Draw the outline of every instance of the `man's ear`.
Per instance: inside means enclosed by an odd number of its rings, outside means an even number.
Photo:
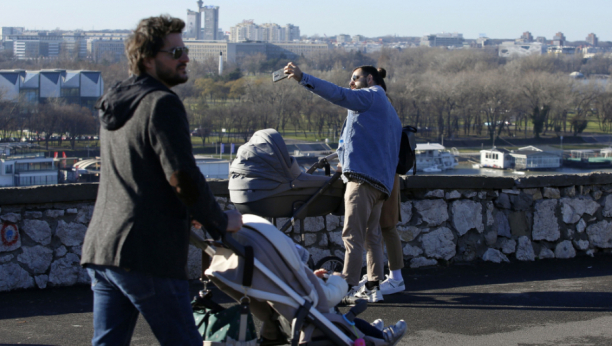
[[[369,87],[375,85],[372,74],[368,75],[366,79],[367,81],[367,86]]]
[[[153,71],[155,67],[155,62],[153,57],[147,57],[143,59],[143,64],[147,72]]]

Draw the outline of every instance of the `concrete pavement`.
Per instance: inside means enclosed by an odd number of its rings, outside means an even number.
[[[367,320],[381,318],[388,324],[404,318],[410,328],[401,345],[584,345],[612,345],[612,255],[602,254],[594,258],[584,257],[567,260],[544,260],[526,263],[520,262],[499,264],[483,263],[445,267],[409,269],[402,271],[408,288],[405,292],[386,297],[383,303],[372,304],[361,317]],[[90,287],[81,286],[0,293],[0,345],[88,345],[92,334],[92,305]],[[140,318],[131,345],[158,345],[146,323]],[[226,305],[232,302],[217,291],[216,300]],[[201,284],[194,282],[191,286],[195,295]]]

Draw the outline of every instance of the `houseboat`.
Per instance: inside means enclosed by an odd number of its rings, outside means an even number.
[[[608,168],[612,167],[612,148],[606,148],[598,152],[595,150],[588,149],[578,150],[571,150],[569,157],[565,157],[563,160],[563,165],[567,167],[584,168]]]
[[[514,170],[553,170],[561,167],[562,159],[560,150],[552,149],[546,150],[531,146],[524,147],[510,153],[510,154],[514,159]]]
[[[417,144],[415,149],[416,153],[416,166],[417,172],[427,172],[426,169],[431,172],[438,171],[438,169],[442,171],[454,168],[458,163],[454,155],[442,145],[435,143],[428,143],[426,144]],[[411,170],[408,174],[411,174]]]
[[[45,156],[43,152],[37,152],[35,148],[31,148],[28,143],[26,148],[19,145],[6,145],[0,146],[0,186],[4,187],[15,186],[24,186],[58,184],[58,170],[54,162],[54,158]]]
[[[487,150],[480,150],[480,164],[477,168],[484,168],[507,169],[514,168],[514,158],[509,150],[496,148],[494,148]]]

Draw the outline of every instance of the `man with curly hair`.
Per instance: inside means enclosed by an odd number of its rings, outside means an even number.
[[[236,211],[224,213],[216,201],[206,181],[196,165],[192,150],[186,113],[182,102],[170,88],[187,81],[188,48],[184,46],[181,35],[185,24],[182,20],[165,16],[142,19],[126,44],[126,51],[132,76],[114,87],[98,100],[96,106],[100,116],[101,176],[94,212],[84,240],[81,264],[86,267],[91,278],[94,295],[94,328],[93,345],[129,345],[138,315],[143,315],[161,345],[202,345],[202,338],[196,328],[191,308],[186,270],[190,229],[191,224],[205,227],[209,234],[218,239],[226,232],[237,232],[242,226],[242,216]]]

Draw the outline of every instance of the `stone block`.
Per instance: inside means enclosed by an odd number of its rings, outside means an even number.
[[[336,245],[339,246],[344,249],[345,247],[342,237],[342,232],[340,231],[336,232],[328,232],[329,240],[331,243]]]
[[[476,229],[481,234],[484,230],[484,225],[482,219],[482,206],[480,203],[469,200],[460,200],[452,203],[451,210],[452,208],[452,217],[454,226],[460,236],[465,234],[471,229]]]
[[[315,248],[312,248],[308,249],[312,257],[314,262],[316,263],[323,258],[329,256],[331,256],[331,254],[330,250],[324,249]]]
[[[575,186],[570,186],[562,189],[563,193],[562,191],[563,196],[568,197],[575,197],[576,195],[576,190]]]
[[[586,229],[587,225],[584,219],[580,219],[576,226],[576,230],[578,233],[582,233]]]
[[[38,243],[42,245],[46,245],[50,244],[52,234],[51,229],[49,225],[46,221],[40,220],[29,220],[27,219],[23,221],[22,230],[33,240]]]
[[[503,238],[500,242],[499,246],[501,249],[502,253],[507,254],[507,255],[516,252],[516,248],[517,244],[515,240],[513,239],[507,239]]]
[[[497,235],[497,231],[494,227],[494,229],[484,233],[485,243],[486,241],[487,246],[492,246],[497,243],[497,239],[498,233]]]
[[[589,240],[593,247],[604,248],[612,248],[612,223],[605,220],[603,220],[587,227],[586,230]]]
[[[68,252],[65,246],[63,245],[61,245],[61,246],[55,249],[54,254],[55,257],[58,258],[62,257]]]
[[[437,264],[437,261],[434,259],[430,259],[423,257],[419,257],[411,259],[410,263],[410,267],[414,269],[415,268],[423,267],[428,266],[433,266]]]
[[[19,262],[24,264],[35,274],[41,274],[45,272],[49,267],[53,259],[53,251],[47,248],[39,245],[32,247],[22,247],[23,252],[17,257]]]
[[[484,261],[495,262],[493,263],[509,262],[508,258],[502,253],[498,250],[491,248],[490,248],[483,254],[482,258]]]
[[[22,219],[21,215],[17,213],[6,213],[8,214],[1,215],[0,218],[1,220],[16,224],[17,223]]]
[[[39,289],[43,289],[47,287],[48,279],[48,275],[39,275],[34,278],[36,284]]]
[[[92,206],[85,206],[81,208],[78,212],[74,222],[82,223],[87,225],[90,221],[92,217],[94,208],[93,204]]]
[[[603,194],[602,191],[593,191],[591,194],[592,198],[595,200],[599,200]]]
[[[69,208],[67,209],[66,210],[66,214],[76,214],[78,213],[78,209],[76,208]]]
[[[399,235],[402,241],[407,242],[413,241],[422,231],[423,230],[415,226],[398,226],[397,229]]]
[[[318,232],[325,229],[325,225],[324,221],[323,216],[319,216],[317,217],[309,217],[305,218],[304,223],[304,228],[306,232]],[[297,224],[299,230],[299,221]]]
[[[538,257],[541,259],[555,258],[555,255],[553,251],[545,247],[542,247],[540,251],[540,253]]]
[[[511,227],[508,219],[504,212],[500,211],[498,211],[495,215],[494,225],[493,229],[495,229],[498,236],[502,236],[507,238],[511,238],[512,236],[511,231]]]
[[[437,190],[433,190],[426,193],[425,196],[427,198],[444,198],[445,194],[444,195],[444,190],[440,189],[435,189]]]
[[[307,247],[309,247],[313,245],[317,242],[317,234],[311,233],[307,233],[309,234],[305,234],[305,241],[304,245]]]
[[[0,256],[0,264],[3,264],[12,261],[15,256],[11,254],[7,254],[7,255]]]
[[[530,189],[523,189],[522,192],[526,194],[530,195],[533,201],[542,199],[543,197],[541,190],[538,188],[534,188]]]
[[[38,219],[42,218],[43,214],[42,212],[38,211],[26,211],[24,214],[26,219]]]
[[[575,247],[579,250],[584,251],[588,249],[589,247],[589,241],[587,240],[574,240],[573,243]]]
[[[486,199],[487,197],[487,192],[485,191],[482,191],[478,192],[478,198],[481,199]]]
[[[79,259],[77,255],[72,253],[69,253],[64,257],[52,262],[51,267],[49,274],[49,282],[54,286],[71,286],[78,282],[79,273],[81,268],[79,263]]]
[[[403,248],[403,255],[406,256],[412,257],[416,257],[420,256],[423,252],[424,251],[420,248],[416,246],[411,246],[410,244],[406,244]]]
[[[15,263],[7,263],[9,264],[0,265],[0,292],[4,291],[8,291],[18,289],[25,289],[34,287],[34,280],[26,270],[22,268],[19,264]]]
[[[523,236],[518,238],[518,246],[516,252],[516,258],[521,261],[535,261],[535,255],[532,243],[527,236]]]
[[[400,219],[399,224],[403,225],[409,223],[412,218],[412,203],[409,201],[400,204]]]
[[[606,197],[604,200],[604,207],[602,212],[603,216],[608,217],[612,217],[612,194],[607,196]]]
[[[540,240],[555,241],[560,238],[560,230],[557,218],[556,219],[555,210],[559,201],[552,199],[537,201],[532,235],[532,240]]]
[[[571,241],[567,240],[561,242],[556,246],[555,251],[555,257],[558,258],[565,259],[572,258],[576,256],[576,253]]]
[[[339,228],[341,223],[340,221],[340,217],[333,215],[332,216],[331,214],[326,216],[326,220],[327,226],[326,224],[327,231],[333,231]]]
[[[544,187],[544,190],[543,197],[549,199],[557,199],[561,198],[559,189],[551,187]]]
[[[78,223],[72,222],[67,224],[64,220],[59,220],[56,230],[55,235],[60,239],[61,243],[67,246],[77,246],[82,244],[84,239],[87,228],[85,225]]]
[[[319,241],[318,246],[324,248],[328,247],[329,243],[328,238],[328,234],[326,233],[322,233]]]
[[[495,209],[494,206],[493,202],[490,202],[490,201],[486,203],[486,212],[487,226],[492,226],[494,223],[494,218],[493,213]]]
[[[422,246],[425,253],[428,257],[449,260],[456,255],[456,246],[454,240],[454,236],[451,230],[445,227],[441,227],[431,232],[426,234],[421,237]]]
[[[454,190],[450,192],[445,194],[445,199],[448,200],[453,200],[461,198],[461,193],[460,193],[456,190]]]
[[[502,193],[504,193],[510,195],[516,195],[520,194],[520,192],[519,190],[509,189],[502,189]]]
[[[421,216],[422,220],[428,224],[428,226],[435,226],[439,225],[448,220],[449,217],[447,208],[447,204],[444,200],[439,199],[435,200],[429,200],[415,201],[414,206],[419,215]]]
[[[594,215],[600,206],[597,202],[593,201],[590,196],[580,196],[575,198],[564,198],[560,199],[563,222],[567,224],[573,224],[579,221],[583,214]]]
[[[57,218],[63,216],[64,216],[65,212],[64,210],[52,209],[50,209],[45,211],[45,216],[48,217],[53,218]]]
[[[494,201],[496,207],[506,209],[510,209],[511,207],[511,203],[508,194],[504,193],[501,193],[498,198]]]
[[[477,192],[475,191],[462,191],[462,194],[464,198],[471,199],[476,197],[477,196]]]
[[[533,197],[527,194],[523,193],[520,194],[511,196],[510,197],[511,202],[512,206],[512,209],[516,211],[523,211],[531,209],[533,201]]]

